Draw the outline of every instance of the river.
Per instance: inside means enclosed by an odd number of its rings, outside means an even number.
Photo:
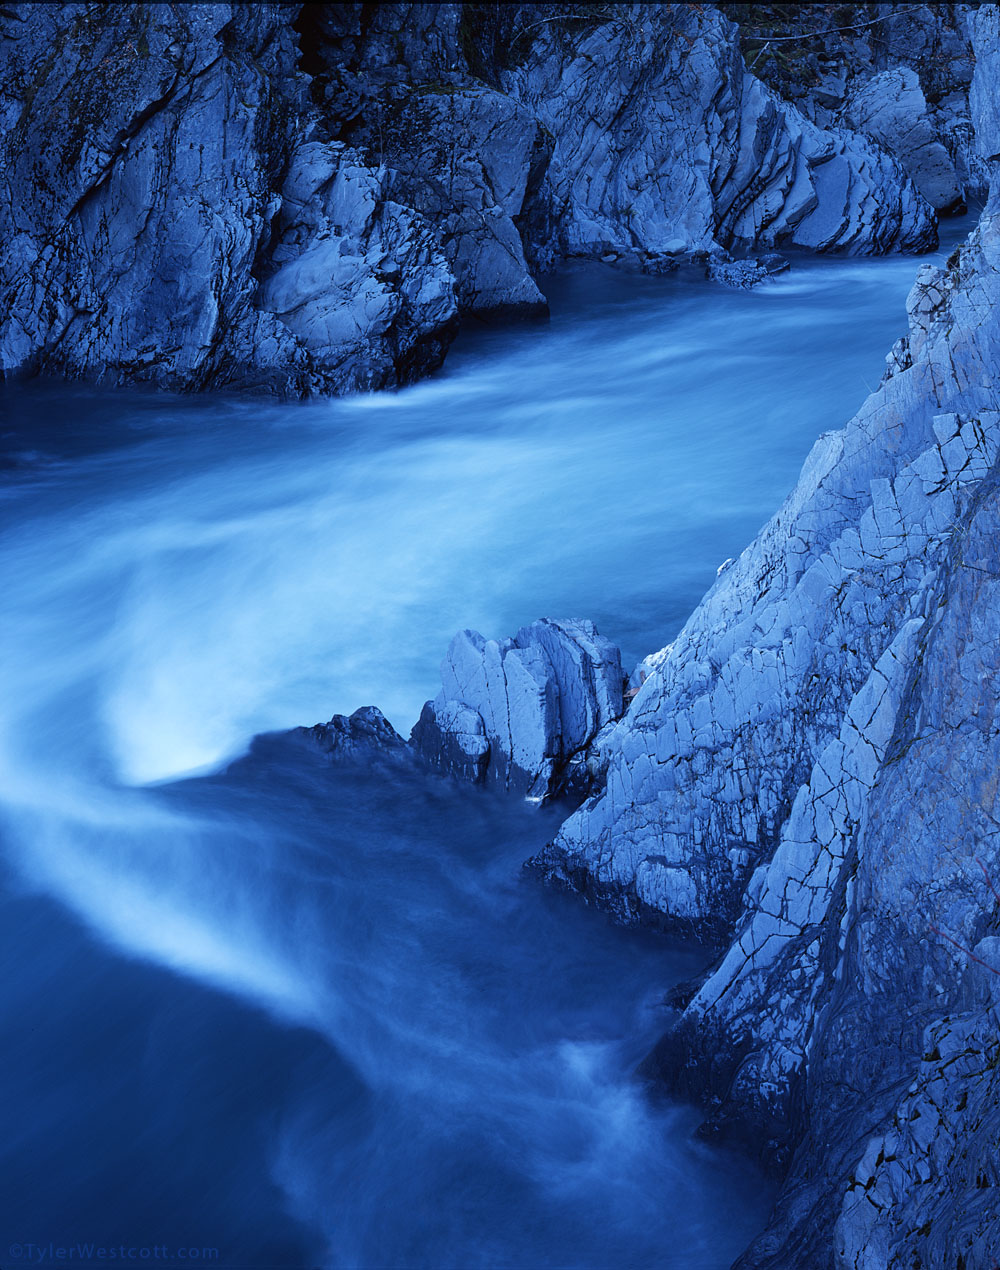
[[[422,1270],[529,1267],[724,1268],[765,1222],[772,1188],[746,1161],[696,1138],[697,1112],[649,1094],[632,1073],[668,1019],[664,994],[704,966],[707,952],[615,926],[574,899],[546,892],[519,867],[556,830],[559,814],[404,771],[338,768],[289,737],[251,738],[376,703],[404,733],[437,687],[437,665],[453,632],[468,625],[499,637],[542,615],[591,617],[633,662],[672,638],[726,557],[737,555],[788,491],[816,435],[844,423],[879,378],[918,260],[809,261],[752,292],[735,292],[688,277],[644,278],[584,267],[551,280],[552,322],[465,334],[438,376],[400,393],[304,404],[30,385],[3,388],[0,757],[3,1102],[0,1126],[0,1264],[55,1254],[55,1246],[136,1249],[136,1258],[247,1266]]]

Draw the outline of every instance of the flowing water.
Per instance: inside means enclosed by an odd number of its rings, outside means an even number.
[[[631,1073],[668,1018],[663,994],[704,966],[705,953],[613,927],[600,915],[521,876],[519,865],[555,831],[559,815],[406,771],[335,767],[293,737],[251,738],[376,702],[404,732],[436,689],[437,664],[453,631],[468,625],[498,637],[541,615],[591,616],[632,662],[671,639],[725,557],[737,554],[786,493],[817,434],[843,424],[880,376],[918,261],[811,262],[748,294],[682,278],[629,278],[587,268],[552,281],[553,322],[463,337],[441,375],[402,393],[304,405],[30,386],[3,391],[0,754],[4,1077],[0,1131],[0,1265],[58,1256],[53,1246],[134,1249],[139,1257],[258,1267],[725,1267],[765,1221],[771,1190],[747,1164],[696,1139],[697,1112],[650,1097]]]

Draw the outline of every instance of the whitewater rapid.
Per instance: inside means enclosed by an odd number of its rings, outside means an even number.
[[[695,1112],[649,1100],[632,1071],[665,1022],[665,992],[704,963],[705,954],[609,927],[600,916],[521,879],[518,866],[554,832],[558,816],[413,775],[338,771],[291,740],[251,738],[377,703],[405,733],[436,686],[437,663],[454,631],[468,625],[498,637],[541,615],[592,617],[632,663],[671,638],[727,557],[736,555],[782,499],[817,434],[843,423],[880,376],[918,261],[901,259],[806,263],[754,292],[734,293],[691,278],[625,278],[590,268],[552,282],[553,322],[466,336],[439,377],[396,394],[305,404],[164,396],[39,385],[3,389],[3,497],[0,764],[9,994],[44,1009],[33,1032],[11,1000],[11,1097],[0,1142],[16,1200],[0,1238],[25,1239],[21,1225],[84,1237],[87,1221],[152,1242],[152,1230],[191,1228],[244,1264],[371,1266],[725,1266],[765,1218],[769,1188],[747,1165],[694,1140]],[[99,1218],[84,1218],[45,1185],[20,1183],[26,1157],[31,1177],[87,1175]],[[121,1128],[94,1081],[128,1085]],[[236,1069],[246,1095],[231,1106],[214,1082]],[[145,1039],[127,1053],[109,1041],[116,1029]],[[179,1038],[202,1028],[207,1035],[194,1060]]]

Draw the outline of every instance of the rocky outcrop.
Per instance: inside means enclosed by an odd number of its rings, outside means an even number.
[[[393,190],[434,225],[455,278],[457,298],[464,312],[490,318],[544,316],[549,311],[545,297],[530,274],[518,225],[530,196],[534,169],[546,160],[547,142],[538,118],[514,100],[481,84],[441,89],[432,87],[410,91],[394,113],[385,159],[393,171]]]
[[[576,255],[663,270],[690,256],[716,261],[785,243],[820,251],[922,250],[936,242],[933,213],[892,154],[862,133],[820,126],[748,73],[736,44],[736,28],[711,7],[684,5],[547,6],[199,4],[53,5],[9,4],[0,13],[0,68],[4,83],[0,193],[10,213],[0,224],[0,371],[193,389],[232,387],[297,395],[404,385],[440,364],[462,312],[486,317],[543,315],[547,306],[534,274]]]
[[[525,260],[544,265],[578,255],[667,269],[681,257],[786,241],[819,250],[920,250],[934,242],[933,219],[895,161],[861,135],[821,130],[746,72],[731,23],[708,7],[664,4],[608,6],[588,14],[557,6],[468,6],[440,5],[328,6],[311,27],[318,68],[316,90],[331,131],[392,164],[413,203],[447,226],[445,236],[461,294],[474,310],[496,308],[510,288],[509,307],[536,305],[540,297],[527,289]]]
[[[531,107],[555,139],[547,177],[559,254],[628,260],[660,268],[677,257],[726,249],[791,244],[821,251],[922,250],[935,242],[934,218],[895,160],[861,135],[819,128],[748,73],[735,42],[735,28],[715,10],[689,5],[621,5],[619,17],[566,39],[561,31],[544,26],[525,63],[502,76],[505,88]]]
[[[455,637],[442,664],[442,691],[435,700],[427,702],[410,739],[418,753],[433,765],[462,778],[495,785],[539,801],[559,793],[584,791],[596,769],[598,735],[622,714],[623,679],[619,650],[586,621],[543,619],[519,630],[513,639],[485,640],[477,631],[462,631]]]
[[[395,764],[411,762],[412,754],[405,741],[394,729],[377,707],[361,707],[349,716],[336,714],[326,723],[307,728],[293,729],[290,735],[315,746],[331,759],[360,762],[370,766],[386,760]]]
[[[529,272],[519,227],[547,161],[547,143],[537,118],[514,99],[471,73],[463,46],[463,6],[455,4],[306,5],[298,22],[313,78],[312,95],[317,105],[319,126],[331,136],[359,147],[371,161],[389,169],[394,195],[421,213],[433,226],[452,273],[462,310],[482,316],[532,316],[546,312],[545,299]]]
[[[861,1159],[852,1170],[834,1230],[833,1243],[836,1265],[857,1270],[878,1270],[887,1265],[909,1266],[964,1265],[969,1270],[997,1265],[1000,1257],[996,1200],[1000,1148],[1000,1048],[998,1040],[997,993],[993,987],[991,1003],[984,990],[982,1011],[967,1011],[929,1026],[923,1040],[924,1049],[916,1076],[899,1103],[886,1118],[886,1127],[867,1141]]]
[[[268,268],[257,294],[258,303],[277,318],[307,354],[313,373],[324,385],[337,391],[374,388],[408,382],[441,362],[457,327],[457,305],[452,276],[436,237],[413,210],[390,197],[390,177],[386,170],[367,167],[354,152],[342,145],[312,141],[298,146],[282,187],[280,207],[272,221]]]
[[[305,740],[336,760],[416,762],[472,784],[485,784],[540,802],[556,796],[583,796],[601,771],[601,740],[622,713],[624,683],[619,650],[587,620],[557,620],[545,618],[521,629],[512,639],[488,640],[470,629],[456,635],[442,664],[442,692],[426,703],[407,743],[375,707],[365,707],[348,716],[336,715],[327,723],[293,730],[292,735]]]
[[[539,862],[553,879],[594,896],[627,920],[643,917],[725,938],[720,961],[693,990],[650,1067],[709,1108],[711,1127],[737,1133],[788,1172],[771,1224],[739,1265],[847,1269],[960,1266],[985,1270],[1000,1258],[996,1160],[1000,1137],[1000,1091],[996,1079],[1000,927],[1000,551],[1000,317],[1000,200],[994,194],[975,232],[941,269],[922,269],[908,301],[910,334],[893,350],[883,382],[844,431],[820,438],[786,504],[739,559],[728,564],[676,641],[643,664],[645,677],[626,716],[605,738],[606,786],[571,817]],[[1000,70],[997,8],[985,5],[976,16],[977,77],[993,84]],[[978,122],[985,163],[996,153],[995,126],[986,114]]]
[[[924,269],[910,296],[909,368],[890,377],[843,433],[828,434],[817,442],[793,494],[754,544],[729,566],[640,689],[624,723],[608,740],[609,776],[606,793],[567,823],[548,855],[552,871],[593,861],[592,880],[692,924],[739,911],[744,888],[761,859],[775,847],[799,792],[899,630],[927,602],[916,586],[929,570],[941,567],[960,495],[972,477],[981,479],[992,463],[997,401],[991,383],[995,335],[983,312],[990,304],[998,226],[990,218],[945,271]]]
[[[302,149],[306,80],[299,74],[289,6],[236,4],[163,5],[15,4],[3,9],[0,63],[5,88],[0,193],[8,212],[0,236],[0,367],[5,375],[39,373],[118,383],[140,381],[181,389],[230,386],[297,393],[399,384],[439,363],[456,315],[451,274],[417,215],[387,198],[385,173],[363,169],[348,151]]]
[[[819,6],[723,5],[723,9],[740,24],[742,46],[750,67],[758,75],[821,127],[846,126],[864,133],[897,158],[930,204],[945,214],[962,210],[966,197],[985,198],[990,181],[974,146],[974,131],[968,95],[975,63],[968,24],[974,6],[960,4],[840,5],[834,13]]]
[[[879,73],[862,82],[850,96],[842,112],[845,122],[852,128],[873,138],[891,153],[895,154],[926,200],[936,209],[945,213],[964,210],[965,202],[954,160],[939,137],[930,117],[917,72],[910,66],[899,66]]]

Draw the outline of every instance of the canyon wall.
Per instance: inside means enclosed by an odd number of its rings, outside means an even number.
[[[820,121],[809,99],[794,105],[746,69],[737,27],[713,7],[698,5],[151,4],[13,3],[0,11],[0,69],[3,78],[0,193],[8,212],[0,223],[0,374],[61,376],[114,384],[145,382],[173,389],[235,388],[298,395],[404,385],[440,365],[462,314],[532,317],[547,311],[539,272],[578,256],[650,271],[785,246],[821,251],[921,251],[936,243],[934,208],[955,205],[962,182],[906,72],[891,92],[869,87],[848,110]],[[936,25],[968,53],[947,5]],[[958,67],[952,115],[966,109]],[[925,51],[911,39],[903,51],[919,62]]]
[[[624,718],[603,741],[607,785],[572,816],[536,863],[553,881],[577,888],[627,920],[644,920],[724,939],[724,953],[704,981],[691,987],[676,1024],[651,1059],[649,1069],[708,1106],[710,1128],[740,1135],[788,1171],[771,1226],[740,1262],[744,1267],[993,1267],[1000,1259],[997,1193],[1000,1150],[1000,1039],[996,1007],[1000,982],[1000,793],[1000,556],[1000,392],[1000,201],[995,190],[973,235],[940,269],[925,265],[909,298],[909,334],[891,350],[882,384],[843,431],[819,438],[787,502],[736,562],[731,562],[674,642],[644,663],[645,680]],[[974,15],[977,63],[972,95],[983,168],[993,170],[999,148],[994,89],[1000,69],[997,7],[986,4]]]

